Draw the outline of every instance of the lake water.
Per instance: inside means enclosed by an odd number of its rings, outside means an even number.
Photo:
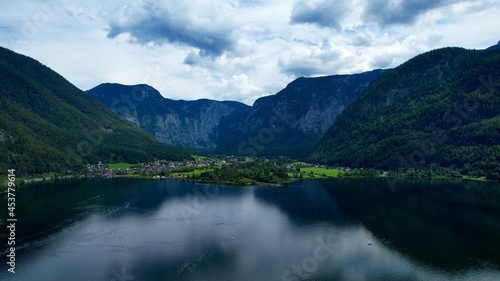
[[[7,209],[5,194],[0,197],[0,214],[3,221],[0,231],[2,241],[0,273],[1,280],[289,280],[500,280],[500,183],[450,180],[405,180],[390,186],[385,179],[340,179],[308,180],[283,186],[240,187],[188,182],[181,180],[121,179],[70,180],[61,182],[30,185],[16,192],[16,274],[8,273],[5,220]]]

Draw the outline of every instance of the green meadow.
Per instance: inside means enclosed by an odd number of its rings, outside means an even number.
[[[117,169],[119,169],[118,168],[123,170],[132,168],[132,167],[136,166],[135,164],[121,163],[116,163],[112,164],[107,164],[108,168]]]
[[[324,176],[325,175],[328,177],[338,177],[338,176],[341,171],[342,170],[336,169],[318,168],[302,168],[300,169],[301,173],[306,173],[308,174],[312,172],[316,175],[320,176]]]

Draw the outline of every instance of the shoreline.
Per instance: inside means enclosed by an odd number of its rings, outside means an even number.
[[[285,181],[276,183],[256,182],[241,183],[226,181],[212,181],[193,179],[189,179],[186,177],[168,177],[156,175],[152,176],[128,175],[115,175],[108,177],[101,177],[95,176],[89,177],[82,175],[66,175],[68,176],[56,177],[42,177],[25,179],[27,178],[20,178],[16,179],[21,183],[16,185],[18,189],[27,185],[44,182],[53,182],[61,180],[78,179],[102,179],[125,178],[145,179],[154,180],[166,180],[170,179],[190,181],[194,182],[212,184],[222,184],[240,187],[255,185],[255,186],[262,185],[272,185],[281,186],[289,184],[293,182],[305,180],[324,179],[343,179],[366,178],[404,179],[434,179],[465,180],[469,180],[485,182],[493,182],[497,180],[482,178],[475,178],[465,177],[461,178],[451,177],[377,177],[355,176],[331,177],[326,177],[320,176],[304,178],[295,178]],[[7,190],[2,190],[0,194],[7,193]]]

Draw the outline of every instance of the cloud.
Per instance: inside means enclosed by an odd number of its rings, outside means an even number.
[[[352,43],[354,46],[367,47],[371,46],[373,39],[371,35],[369,34],[357,34],[355,38]]]
[[[219,97],[225,100],[238,100],[250,105],[258,98],[264,95],[263,90],[260,88],[250,84],[248,80],[248,76],[244,74],[239,75],[234,75],[229,79],[222,79],[219,87],[222,93]]]
[[[305,1],[303,0],[296,3],[293,8],[291,16],[291,23],[296,24],[314,24],[320,27],[335,29],[338,32],[342,31],[342,27],[340,21],[344,19],[348,10],[347,2],[341,1],[324,0],[311,4],[310,1]]]
[[[204,4],[199,8],[195,5],[178,4],[166,3],[161,4],[156,2],[148,1],[144,1],[141,7],[134,7],[135,11],[133,11],[131,16],[123,17],[111,22],[109,26],[108,38],[114,38],[121,34],[129,33],[134,41],[142,45],[146,45],[152,43],[159,45],[170,43],[175,43],[190,46],[200,50],[200,55],[208,57],[217,57],[222,55],[226,51],[230,51],[234,48],[236,41],[233,37],[231,17],[227,18],[219,14],[221,10],[215,7],[211,7]],[[199,9],[207,7],[206,10]]]
[[[398,0],[340,0],[221,0],[213,1],[199,0],[183,1],[123,0],[117,1],[95,0],[53,0],[47,1],[18,0],[14,1],[0,1],[0,10],[4,12],[0,20],[0,45],[34,58],[51,67],[84,91],[104,82],[115,82],[125,84],[149,83],[167,97],[177,99],[191,99],[208,98],[220,100],[231,99],[251,104],[257,97],[277,93],[296,77],[357,73],[378,68],[395,67],[422,52],[446,46],[460,46],[468,48],[485,48],[499,42],[500,0],[438,0],[434,1]]]
[[[281,72],[291,77],[309,77],[314,76],[322,72],[320,68],[313,66],[308,58],[299,57],[297,58],[292,58],[288,60],[279,59],[278,66]]]
[[[204,58],[201,58],[199,54],[194,52],[190,52],[186,57],[184,60],[184,64],[186,64],[192,66],[196,66],[202,63],[203,59]]]
[[[338,69],[335,69],[344,54],[341,49],[337,48],[327,40],[325,38],[322,43],[317,46],[309,47],[311,46],[298,46],[279,59],[278,64],[278,68],[282,73],[292,77],[306,77],[336,73]]]
[[[208,57],[201,54],[201,51],[190,51],[184,59],[183,64],[187,65],[193,68],[201,68],[214,73],[219,72],[223,72],[229,68],[228,61],[227,57],[224,55],[220,57]]]
[[[420,15],[424,14],[433,9],[451,4],[458,1],[450,0],[404,0],[406,1],[398,0],[370,0],[364,9],[361,16],[364,22],[368,23],[371,22],[376,22],[382,27],[389,26],[387,25],[401,24],[405,25],[415,23],[417,19]]]

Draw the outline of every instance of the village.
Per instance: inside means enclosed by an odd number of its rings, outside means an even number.
[[[151,177],[155,179],[176,178],[185,178],[194,174],[199,174],[202,172],[219,168],[226,164],[231,164],[248,162],[257,160],[258,158],[254,159],[229,155],[231,156],[217,156],[211,157],[192,155],[193,160],[183,161],[170,161],[163,159],[156,159],[152,162],[145,163],[131,164],[119,163],[115,164],[99,162],[94,164],[87,164],[87,172],[83,177],[102,177],[107,178],[121,176],[134,176]],[[293,164],[289,163],[285,164],[286,169],[292,172],[303,170],[308,172],[322,170],[350,172],[350,168],[330,168],[324,165],[312,164],[297,162]],[[268,159],[263,160],[268,161]]]
[[[122,163],[114,164],[104,163],[100,161],[95,164],[87,164],[88,173],[85,175],[88,177],[102,177],[107,178],[117,176],[131,175],[146,176],[152,176],[156,178],[181,177],[185,177],[188,172],[192,172],[199,169],[203,170],[208,168],[220,166],[227,163],[234,163],[243,159],[233,156],[216,157],[212,158],[194,155],[192,155],[193,160],[183,161],[170,161],[163,159],[156,159],[152,162],[133,164],[126,164]]]
[[[317,178],[336,177],[361,175],[366,176],[362,169],[352,169],[344,167],[331,167],[324,165],[299,162],[283,157],[279,157],[275,159],[260,158],[258,157],[253,158],[238,156],[205,156],[191,155],[192,159],[184,161],[171,161],[164,159],[156,159],[151,162],[140,163],[136,164],[120,163],[106,163],[102,161],[95,163],[86,165],[86,171],[78,172],[73,172],[68,170],[68,174],[64,175],[56,174],[46,174],[22,179],[22,183],[29,183],[42,182],[61,179],[82,178],[104,178],[127,177],[147,178],[156,179],[167,179],[171,178],[180,179],[198,179],[202,173],[210,172],[212,173],[224,168],[233,167],[238,170],[239,164],[252,163],[258,165],[269,163],[283,168],[291,179],[300,179]],[[378,176],[387,176],[387,172],[378,173]],[[266,172],[263,166],[259,166],[261,171]],[[364,170],[366,173],[370,170]]]

